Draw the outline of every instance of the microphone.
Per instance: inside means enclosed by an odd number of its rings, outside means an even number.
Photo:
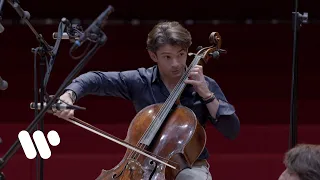
[[[8,4],[11,4],[16,11],[20,16],[22,19],[30,19],[30,15],[31,16],[29,12],[28,11],[24,11],[20,6],[21,5],[17,4],[19,3],[12,0],[7,1],[10,3]]]
[[[97,35],[101,30],[106,23],[106,21],[108,17],[114,10],[113,6],[109,5],[107,9],[101,13],[99,17],[96,18],[94,22],[90,25],[80,37],[76,42],[75,40],[75,42],[71,48],[71,52],[72,51],[77,48],[80,47],[87,38],[90,39],[95,39],[98,37]]]
[[[0,77],[0,90],[6,90],[8,87],[8,83]]]
[[[72,40],[76,39],[77,41],[79,38],[79,36],[69,36],[69,34],[65,32],[62,34],[62,39],[67,39],[68,41],[68,39]],[[52,39],[57,39],[58,37],[58,33],[56,32],[54,32],[52,36],[54,38]]]
[[[56,103],[54,104],[53,104],[51,108],[53,110],[51,111],[68,110],[66,109],[75,110],[85,110],[86,108],[74,105],[71,105],[63,103]],[[31,102],[30,105],[30,109],[35,109],[36,107],[35,108],[35,103],[33,102]],[[37,103],[38,104],[37,107],[38,110],[41,110],[41,103]],[[46,107],[47,105],[48,104],[44,102],[43,105],[43,107]]]

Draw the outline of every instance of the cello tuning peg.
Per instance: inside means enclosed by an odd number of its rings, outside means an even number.
[[[197,55],[195,53],[188,53],[188,57],[189,56]]]
[[[227,51],[223,49],[219,49],[211,53],[209,53],[210,56],[215,59],[219,59],[221,53],[222,54],[226,54],[227,52]]]
[[[196,49],[196,51],[198,51],[202,49],[203,47],[202,46],[198,46]]]
[[[220,52],[219,51],[215,51],[211,53],[208,54],[214,59],[218,59],[220,55]]]
[[[218,51],[220,52],[218,53],[227,54],[227,51],[223,49],[219,49]]]

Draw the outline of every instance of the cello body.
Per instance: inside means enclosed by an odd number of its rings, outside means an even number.
[[[133,151],[128,149],[119,164],[112,169],[108,170],[103,170],[96,180],[111,180],[115,179],[122,180],[145,180],[149,179],[156,180],[174,180],[178,173],[185,168],[191,167],[203,150],[206,143],[206,134],[204,128],[199,123],[193,111],[186,107],[182,106],[177,106],[167,117],[153,139],[152,143],[148,146],[141,146],[146,150],[154,154],[177,163],[174,164],[170,163],[178,169],[173,169],[163,164],[156,162],[149,158],[142,155],[136,154],[133,156]],[[140,146],[139,141],[145,134],[147,130],[151,125],[156,115],[160,110],[163,104],[153,104],[142,109],[133,119],[128,129],[125,141],[136,146]]]

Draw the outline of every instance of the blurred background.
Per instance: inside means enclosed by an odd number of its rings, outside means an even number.
[[[225,138],[210,124],[207,129],[207,146],[211,155],[209,161],[211,165],[210,169],[214,180],[228,180],[232,179],[261,180],[277,179],[284,169],[282,162],[284,153],[289,149],[290,98],[292,74],[293,42],[292,13],[294,9],[294,1],[283,0],[255,1],[251,0],[235,1],[230,0],[220,1],[208,1],[204,0],[192,1],[158,1],[96,0],[90,3],[71,0],[65,1],[60,0],[50,1],[29,0],[20,2],[21,7],[31,14],[30,22],[52,47],[56,41],[52,38],[53,32],[57,32],[61,18],[65,17],[75,23],[79,23],[85,30],[92,22],[109,5],[114,6],[115,12],[110,15],[108,23],[103,30],[109,38],[106,44],[98,51],[80,73],[94,70],[109,71],[123,71],[154,65],[145,50],[147,34],[159,20],[175,20],[180,22],[192,33],[193,41],[190,51],[195,52],[197,46],[209,46],[208,38],[211,32],[218,32],[222,38],[222,49],[229,51],[218,60],[209,62],[204,68],[205,74],[216,80],[229,100],[235,107],[241,123],[241,130],[238,138],[232,141]],[[34,55],[30,50],[39,46],[37,39],[28,26],[20,22],[20,18],[9,3],[4,2],[1,24],[6,28],[0,35],[0,76],[9,83],[8,89],[0,92],[0,136],[3,141],[0,145],[1,158],[5,154],[16,140],[20,131],[26,129],[34,119],[34,112],[29,106],[34,100]],[[45,135],[49,130],[57,130],[61,139],[59,146],[51,147],[52,155],[50,159],[44,161],[44,180],[63,179],[95,179],[100,173],[101,169],[111,169],[120,163],[126,148],[47,113],[44,118]],[[298,5],[300,13],[309,12],[308,24],[302,24],[297,41],[298,45],[298,143],[319,144],[320,120],[317,114],[319,103],[320,79],[318,50],[320,46],[319,40],[320,24],[319,1],[312,0],[308,1],[300,1]],[[87,96],[79,101],[78,105],[86,107],[86,111],[75,112],[77,117],[117,137],[124,139],[129,125],[135,114],[133,107],[130,102],[118,98],[108,97]],[[67,76],[80,61],[72,59],[68,54],[72,43],[67,40],[62,40],[47,88],[48,94],[54,94]],[[27,159],[20,148],[2,170],[9,180],[36,180],[36,161]]]

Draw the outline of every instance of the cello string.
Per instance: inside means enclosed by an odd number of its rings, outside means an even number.
[[[120,142],[124,141],[119,138],[109,134],[98,128],[85,122],[80,119],[75,117],[70,117],[72,118],[62,118],[69,122],[74,124],[78,126],[86,129],[97,134],[101,134],[108,137]],[[149,155],[157,158],[160,159],[164,160],[177,164],[176,162],[172,161],[158,155],[157,155],[145,150],[139,150]],[[124,143],[129,145],[134,146],[126,142]],[[85,128],[86,127],[88,128]]]

